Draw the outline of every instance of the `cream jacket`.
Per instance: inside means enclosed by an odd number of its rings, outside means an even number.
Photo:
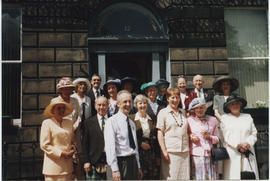
[[[43,174],[48,175],[64,175],[71,174],[73,171],[73,167],[72,158],[68,159],[62,158],[61,155],[62,151],[66,150],[66,151],[70,149],[72,145],[73,133],[73,124],[72,120],[64,119],[62,123],[62,127],[60,127],[60,124],[53,118],[50,119],[47,119],[42,122],[40,137],[40,148],[44,151]]]
[[[251,147],[250,151],[255,154],[250,156],[250,162],[257,179],[259,178],[254,146],[257,140],[257,131],[253,122],[252,117],[248,114],[243,114],[241,113],[239,117],[235,117],[231,113],[222,115],[221,123],[221,127],[223,134],[224,138],[224,142],[223,144],[229,153],[230,159],[224,161],[224,172],[223,172],[225,180],[230,179],[240,179],[240,174],[241,170],[251,171],[248,161],[238,152],[237,148],[238,144],[245,142],[249,143]],[[243,164],[243,160],[246,160]]]

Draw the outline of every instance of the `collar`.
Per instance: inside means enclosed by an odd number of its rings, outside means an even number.
[[[203,89],[202,87],[200,91],[196,88],[193,90],[197,93],[198,92],[203,93]]]
[[[154,103],[153,104],[149,98],[147,98],[148,103],[152,105],[157,104],[157,100],[156,98]]]
[[[140,116],[138,112],[135,114],[135,120],[140,120],[141,117]],[[148,114],[146,114],[146,119],[151,120],[152,120]]]
[[[102,116],[101,115],[97,113],[97,116],[98,120],[101,120]],[[106,113],[104,117],[106,121],[107,117],[108,118]]]
[[[100,88],[96,89],[93,87],[92,89],[95,94],[97,90],[98,91],[101,93],[100,90]]]

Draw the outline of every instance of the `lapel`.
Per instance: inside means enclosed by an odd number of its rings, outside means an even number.
[[[98,134],[100,134],[103,138],[103,134],[101,128],[100,128],[97,115],[96,114],[93,120],[94,124],[93,122],[94,125],[91,125],[97,129],[94,130],[96,130]]]

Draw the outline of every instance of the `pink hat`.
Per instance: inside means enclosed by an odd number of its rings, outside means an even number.
[[[64,77],[60,79],[57,85],[57,92],[61,92],[62,87],[63,88],[70,87],[74,89],[75,89],[75,87],[71,79],[72,78],[66,77]]]

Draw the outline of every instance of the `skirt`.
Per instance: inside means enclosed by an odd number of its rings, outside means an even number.
[[[198,156],[191,155],[191,178],[194,180],[217,180],[218,178],[219,173],[218,172],[218,163],[213,161],[212,161],[210,157]]]
[[[173,152],[169,153],[170,163],[165,162],[162,158],[161,165],[161,179],[164,180],[181,180],[179,179],[189,180],[190,176],[190,161],[189,152]]]

